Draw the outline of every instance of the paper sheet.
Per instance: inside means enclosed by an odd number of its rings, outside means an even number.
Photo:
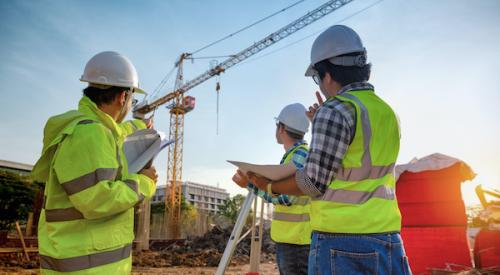
[[[144,168],[147,164],[153,160],[160,151],[170,144],[174,142],[174,140],[167,140],[165,133],[151,129],[146,129],[137,131],[131,135],[127,136],[124,143],[123,148],[128,164],[129,173],[137,173]]]
[[[274,181],[283,179],[292,176],[296,171],[296,167],[291,163],[280,165],[262,165],[247,163],[245,162],[226,160],[230,163],[238,167],[241,171],[245,172],[249,172],[249,171],[267,178]]]

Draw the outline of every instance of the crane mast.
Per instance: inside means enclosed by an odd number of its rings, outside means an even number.
[[[182,180],[182,161],[184,126],[184,115],[192,109],[186,108],[184,93],[215,76],[282,40],[354,0],[331,0],[285,26],[274,32],[264,38],[227,59],[213,68],[195,78],[184,83],[183,80],[183,60],[192,58],[192,54],[188,53],[182,53],[176,65],[178,69],[176,79],[175,86],[173,91],[149,103],[145,100],[135,107],[133,112],[135,118],[144,118],[146,114],[150,113],[160,106],[173,100],[170,110],[170,129],[169,138],[176,140],[169,148],[167,167],[167,185],[165,197],[166,217],[168,221],[170,234],[171,238],[175,239],[180,237],[179,223],[180,223],[181,211],[180,213],[182,194],[181,190]]]
[[[179,226],[181,215],[182,183],[182,168],[183,146],[184,116],[187,111],[184,104],[182,94],[178,93],[173,100],[174,100],[173,104],[170,109],[170,121],[169,140],[175,140],[173,146],[169,146],[167,166],[167,188],[165,190],[165,197],[166,201],[165,206],[165,221],[168,221],[168,231],[172,239],[180,238]],[[178,68],[175,83],[175,89],[177,90],[183,83],[183,63],[185,56],[184,54],[180,56],[179,60],[176,64]]]

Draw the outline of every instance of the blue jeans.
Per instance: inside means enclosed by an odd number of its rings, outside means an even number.
[[[283,243],[276,243],[277,264],[279,269],[280,275],[306,275],[308,271],[308,259],[309,255],[310,245],[299,245]]]
[[[308,268],[308,275],[314,275],[339,274],[343,275],[348,274],[375,274],[379,275],[392,274],[398,274],[409,275],[411,273],[407,258],[405,254],[403,244],[399,233],[361,234],[341,234],[313,232]]]

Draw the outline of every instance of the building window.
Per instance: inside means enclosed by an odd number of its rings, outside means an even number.
[[[195,199],[195,195],[194,194],[190,194],[190,199],[193,200]]]
[[[217,199],[217,203],[221,203],[221,199]]]

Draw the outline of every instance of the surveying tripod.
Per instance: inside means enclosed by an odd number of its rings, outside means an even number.
[[[257,204],[258,198],[254,193],[250,191],[241,207],[237,220],[234,226],[220,262],[215,275],[223,275],[230,261],[236,247],[239,242],[246,237],[246,236],[250,231],[246,233],[240,238],[241,233],[251,209],[253,202],[255,211],[254,210],[251,232],[252,231],[250,261],[250,271],[245,275],[257,275],[259,268],[261,247],[263,228],[264,201],[262,200],[260,211],[260,220],[258,226],[257,223]],[[257,227],[259,227],[257,233]]]

